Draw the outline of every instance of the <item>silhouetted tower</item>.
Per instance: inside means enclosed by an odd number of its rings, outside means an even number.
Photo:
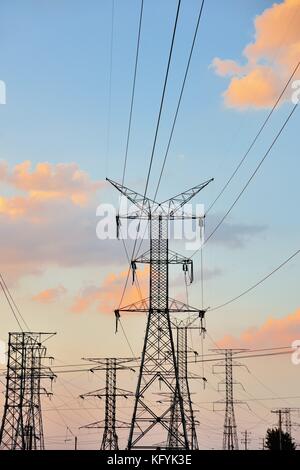
[[[133,370],[131,367],[125,364],[133,361],[133,359],[127,358],[87,358],[83,360],[96,363],[98,365],[90,370],[93,372],[99,370],[105,370],[106,374],[106,384],[104,388],[81,395],[79,396],[82,398],[90,397],[105,398],[105,416],[103,421],[94,422],[82,427],[85,428],[104,428],[100,450],[119,450],[117,428],[127,428],[129,427],[128,423],[116,420],[116,411],[117,397],[127,397],[134,394],[132,392],[118,388],[117,387],[117,370]]]
[[[279,409],[274,410],[270,411],[278,415],[278,429],[284,430],[287,433],[292,437],[292,426],[298,426],[300,425],[296,423],[292,423],[292,421],[291,417],[293,413],[298,413],[299,415],[300,409],[300,408],[296,408],[287,407]]]
[[[192,323],[196,320],[191,318],[179,322],[176,327],[177,337],[177,343],[176,352],[178,372],[179,383],[182,396],[186,427],[187,436],[190,450],[199,450],[198,442],[196,430],[196,424],[190,390],[189,383],[188,364],[189,349],[188,346],[188,331],[193,328],[203,331],[203,327],[192,327]],[[176,448],[180,447],[180,424],[181,420],[179,403],[177,395],[178,391],[176,391],[173,401],[173,407],[171,417],[171,425],[168,440],[168,448]],[[204,310],[201,314],[201,324],[205,313]]]
[[[251,441],[251,437],[250,439],[251,432],[250,432],[246,430],[245,431],[241,433],[243,437],[243,439],[241,441],[242,444],[244,444],[244,450],[248,450],[249,448],[249,444]]]
[[[225,385],[225,400],[220,400],[215,403],[225,403],[225,415],[223,437],[223,450],[238,450],[238,443],[237,430],[234,407],[234,403],[243,403],[240,401],[234,400],[233,385],[238,383],[233,381],[233,366],[242,366],[242,364],[233,361],[233,355],[244,350],[222,349],[215,349],[216,352],[225,356],[221,363],[215,364],[214,368],[220,366],[225,369],[225,379],[218,384],[221,385]]]
[[[284,408],[285,413],[284,417],[286,418],[284,420],[285,432],[287,432],[291,437],[292,431],[291,412],[291,410],[290,408],[286,408],[285,410]]]
[[[53,359],[46,356],[46,348],[43,343],[56,333],[49,333],[19,332],[17,333],[9,333],[8,356],[6,383],[6,391],[3,417],[0,432],[0,449],[5,450],[44,450],[44,445],[43,424],[42,420],[41,397],[42,394],[51,395],[42,385],[43,379],[48,379],[52,382],[55,376],[50,367],[44,365],[45,359]]]
[[[160,407],[154,407],[151,398],[151,392],[157,392],[157,385],[174,394],[177,389],[176,398],[180,411],[180,427],[179,438],[180,448],[185,449],[189,448],[186,426],[184,408],[180,386],[173,338],[170,319],[170,312],[198,312],[200,311],[174,299],[169,298],[169,264],[181,264],[187,268],[192,266],[191,260],[169,250],[169,220],[188,218],[183,212],[182,207],[204,188],[211,180],[206,182],[161,203],[158,203],[119,184],[109,180],[138,209],[135,213],[119,216],[118,221],[123,218],[146,220],[149,226],[150,249],[145,253],[139,256],[134,253],[132,264],[133,273],[137,263],[146,263],[150,264],[149,297],[115,311],[117,319],[121,312],[148,312],[147,323],[132,420],[128,443],[128,449],[139,448],[151,448],[157,437],[158,427],[168,435],[162,440],[166,443],[170,432],[171,415],[174,404],[162,403]],[[188,216],[196,220],[197,216]]]

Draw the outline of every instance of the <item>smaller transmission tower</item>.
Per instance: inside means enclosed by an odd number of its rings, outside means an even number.
[[[192,403],[189,383],[189,379],[194,378],[200,378],[197,376],[191,376],[188,372],[188,355],[189,351],[188,342],[188,333],[190,329],[197,329],[202,334],[205,330],[202,325],[202,322],[204,318],[205,311],[204,310],[197,315],[198,316],[193,315],[184,320],[175,320],[172,324],[176,326],[177,337],[176,354],[178,373],[179,386],[181,391],[185,418],[188,443],[191,450],[199,450],[196,428],[196,422]],[[181,441],[182,437],[180,429],[181,427],[181,418],[179,402],[176,389],[173,399],[173,404],[170,423],[170,429],[168,437],[168,448],[175,449],[181,447]],[[201,326],[192,326],[199,317],[201,322]]]
[[[218,353],[224,355],[224,359],[219,363],[213,366],[213,373],[216,367],[221,367],[225,369],[225,379],[219,383],[219,392],[220,390],[220,385],[225,385],[225,399],[217,401],[216,403],[221,403],[225,404],[225,414],[223,438],[223,450],[238,450],[238,442],[236,421],[235,417],[234,404],[244,403],[240,401],[234,400],[233,385],[239,384],[233,380],[233,366],[241,366],[243,365],[233,360],[233,355],[245,350],[223,349],[213,349]]]
[[[104,370],[106,374],[106,384],[104,388],[80,395],[81,398],[96,397],[101,399],[105,397],[105,415],[104,420],[94,422],[82,427],[87,429],[98,428],[104,428],[100,450],[118,450],[119,446],[118,441],[117,428],[128,428],[130,424],[116,419],[116,411],[117,397],[126,397],[134,395],[129,391],[117,388],[117,370],[130,370],[134,371],[127,363],[131,362],[135,359],[129,358],[86,358],[82,360],[96,363],[98,365],[92,368],[91,372],[102,370]]]
[[[6,389],[4,411],[0,433],[0,449],[5,450],[44,450],[44,445],[43,424],[42,420],[41,399],[41,394],[52,395],[42,385],[43,379],[47,379],[52,382],[55,376],[50,368],[44,365],[45,359],[53,359],[46,356],[46,348],[43,343],[56,333],[52,333],[14,332],[9,334],[7,371],[6,382]]]
[[[278,429],[282,431],[284,430],[287,433],[292,437],[292,427],[295,426],[299,426],[299,424],[297,423],[292,423],[292,421],[291,417],[293,413],[298,413],[299,415],[300,409],[300,408],[295,408],[285,407],[287,408],[275,409],[270,412],[274,413],[278,415]]]
[[[251,432],[250,432],[246,430],[245,431],[241,433],[243,437],[243,440],[242,438],[241,442],[244,446],[244,450],[249,450],[249,447],[248,447],[251,441],[250,434],[251,436]]]

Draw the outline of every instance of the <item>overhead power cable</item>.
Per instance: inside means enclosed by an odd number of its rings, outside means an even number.
[[[171,43],[168,60],[167,68],[165,76],[163,88],[158,116],[155,133],[150,160],[146,181],[145,189],[144,194],[144,199],[147,194],[150,176],[152,168],[153,161],[156,145],[158,133],[164,101],[167,83],[168,81],[169,71],[172,57],[173,49],[175,38],[176,33],[179,14],[181,2],[181,0],[178,0],[177,9],[173,31]]]
[[[191,47],[187,64],[183,81],[176,110],[174,117],[170,135],[169,138],[162,166],[157,185],[154,197],[154,201],[155,200],[158,192],[165,166],[169,151],[174,131],[182,98],[187,78],[189,70],[195,44],[198,32],[200,22],[202,14],[204,4],[204,0],[202,0],[200,10],[197,21],[195,30]]]
[[[278,266],[265,276],[257,282],[251,286],[235,297],[223,303],[213,307],[208,310],[213,311],[214,311],[224,307],[234,302],[253,290],[278,271],[288,263],[300,253],[300,249],[296,251],[289,257]]]
[[[268,149],[260,161],[242,189],[229,208],[205,241],[202,245],[206,245],[216,232],[230,213],[235,206],[258,172],[263,163],[271,151],[273,147],[282,133],[295,111],[298,105],[298,103],[294,105],[277,134],[276,135]],[[191,259],[200,249],[198,248],[191,256]]]
[[[271,117],[278,105],[291,82],[298,69],[300,65],[300,61],[299,61],[288,80],[280,94],[274,104],[258,131],[246,152],[225,184],[217,196],[214,200],[210,205],[206,211],[206,214],[208,214],[227,188],[233,179],[245,160],[255,144]]]
[[[13,315],[21,331],[23,331],[23,328],[21,322],[22,321],[24,325],[27,329],[29,332],[29,327],[21,313],[13,298],[11,293],[6,283],[2,274],[0,272],[0,285],[3,292]]]
[[[164,82],[162,94],[159,111],[156,127],[154,139],[150,160],[146,181],[144,193],[144,199],[146,198],[151,171],[158,133],[161,117],[164,101],[169,72],[172,56],[179,15],[181,0],[178,0],[177,8],[173,30],[170,49],[169,52],[167,67]],[[134,243],[134,244],[128,270],[124,287],[122,291],[121,299],[118,306],[121,306],[125,293],[128,284],[131,267],[131,263],[134,257],[136,249],[138,235],[140,228],[139,224]],[[132,350],[123,326],[122,327],[122,331],[129,346],[131,350]]]
[[[122,185],[124,185],[125,176],[127,164],[128,153],[130,137],[132,120],[133,109],[135,93],[136,81],[138,63],[140,46],[141,29],[142,25],[143,11],[144,0],[141,0],[140,14],[139,18],[139,22],[137,42],[135,62],[133,82],[130,108],[128,128],[127,135],[124,162],[122,178]]]

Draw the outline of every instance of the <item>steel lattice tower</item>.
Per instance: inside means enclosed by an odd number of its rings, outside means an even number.
[[[126,370],[131,369],[130,366],[124,365],[134,359],[124,358],[86,358],[84,360],[96,363],[98,366],[91,369],[92,372],[99,370],[105,370],[106,376],[106,383],[105,388],[84,394],[79,396],[82,398],[90,397],[105,398],[105,416],[103,421],[94,422],[82,427],[85,428],[104,428],[100,450],[119,450],[117,428],[129,428],[128,423],[116,420],[116,411],[117,397],[126,397],[134,394],[132,392],[117,388],[117,370]]]
[[[222,366],[225,370],[225,379],[218,385],[225,385],[225,400],[221,400],[215,403],[225,403],[225,415],[223,437],[223,450],[238,450],[239,446],[238,445],[237,429],[235,416],[234,405],[236,403],[243,403],[240,401],[234,400],[233,385],[238,383],[233,381],[233,366],[242,366],[242,364],[233,361],[233,355],[244,350],[222,349],[215,350],[220,354],[224,354],[224,360],[220,363],[216,364],[214,367]]]
[[[153,405],[150,399],[151,393],[157,391],[157,385],[165,387],[165,390],[175,396],[180,410],[180,430],[178,439],[180,448],[189,449],[188,439],[182,394],[180,387],[177,364],[170,318],[170,312],[199,312],[199,310],[169,297],[169,264],[180,264],[184,266],[191,266],[192,261],[169,250],[169,220],[187,218],[180,209],[205,187],[211,180],[206,182],[161,203],[158,203],[119,184],[109,180],[113,185],[137,207],[137,213],[124,216],[124,218],[146,220],[149,226],[150,249],[145,253],[132,260],[132,268],[135,269],[137,263],[146,263],[150,264],[149,298],[140,301],[114,311],[118,319],[121,312],[146,312],[148,316],[136,393],[132,420],[128,442],[128,449],[139,448],[152,448],[157,436],[158,427],[166,433],[166,443],[170,432],[171,415],[174,403],[159,407]],[[190,217],[196,220],[196,215]]]
[[[177,357],[178,375],[179,383],[182,396],[186,427],[189,449],[194,450],[199,450],[198,442],[196,430],[196,422],[194,416],[189,384],[188,368],[187,364],[188,358],[188,334],[189,326],[176,326],[177,336],[177,346],[176,351]],[[171,426],[168,439],[168,447],[173,449],[180,447],[180,409],[177,395],[179,391],[176,391],[174,399],[172,412],[171,415]],[[195,320],[187,320],[189,324]],[[201,319],[204,317],[204,310],[203,313]]]
[[[291,414],[291,409],[287,408],[283,411],[285,411],[285,422],[284,420],[285,429],[286,433],[288,433],[291,437],[292,433],[292,429]]]
[[[299,415],[300,409],[300,408],[296,408],[286,407],[279,409],[274,410],[270,411],[278,415],[278,430],[279,428],[282,432],[282,428],[284,428],[286,433],[288,433],[292,438],[292,426],[295,425],[293,422],[292,424],[292,420],[291,417],[292,413],[298,413]],[[298,427],[299,425],[300,424],[296,424]]]
[[[42,344],[55,333],[47,333],[19,332],[17,333],[9,333],[8,356],[6,384],[6,392],[3,418],[0,433],[0,449],[15,450],[44,450],[44,445],[43,424],[42,420],[41,399],[42,394],[51,395],[42,385],[42,379],[48,379],[53,380],[55,377],[51,369],[43,364],[45,359],[53,359],[46,357],[46,347]]]

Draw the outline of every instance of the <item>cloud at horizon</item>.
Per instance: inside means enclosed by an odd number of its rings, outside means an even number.
[[[241,332],[239,336],[226,335],[217,342],[218,346],[221,348],[247,348],[251,349],[261,347],[276,347],[290,346],[294,340],[300,339],[300,309],[298,309],[291,314],[277,318],[270,317],[261,325],[257,327],[250,327]]]

